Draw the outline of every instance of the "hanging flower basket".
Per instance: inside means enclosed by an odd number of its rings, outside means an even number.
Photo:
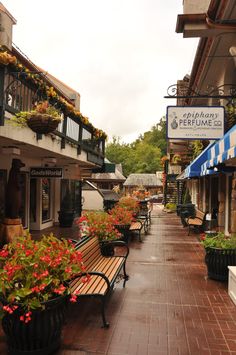
[[[57,128],[60,121],[54,117],[47,114],[36,113],[32,113],[28,116],[27,123],[28,127],[33,131],[40,134],[44,134],[51,133]]]

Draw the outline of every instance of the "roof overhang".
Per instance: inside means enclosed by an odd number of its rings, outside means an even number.
[[[232,32],[232,30],[236,30],[236,25],[233,23],[217,23],[211,20],[207,14],[181,14],[177,16],[176,33],[183,33],[183,37],[187,38],[196,37],[213,37],[218,35],[222,33],[222,31],[227,32]]]

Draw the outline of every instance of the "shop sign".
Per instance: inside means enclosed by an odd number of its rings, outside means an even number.
[[[62,172],[62,168],[52,167],[35,167],[30,169],[30,177],[41,178],[62,178],[63,174]]]
[[[192,106],[167,106],[167,139],[185,139],[189,140],[220,139],[224,134],[224,106],[198,106],[200,107]]]

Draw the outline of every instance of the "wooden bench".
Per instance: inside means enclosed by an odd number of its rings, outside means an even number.
[[[143,212],[137,216],[137,220],[131,224],[129,231],[132,232],[138,232],[139,236],[139,241],[142,242],[142,229],[144,229],[145,234],[147,234],[149,230],[151,222],[151,210],[147,210],[146,212]]]
[[[126,243],[122,241],[112,241],[108,243],[113,246],[115,250],[114,256],[103,256],[101,253],[100,244],[97,238],[84,237],[81,241],[75,243],[75,248],[81,252],[85,268],[87,273],[84,273],[69,282],[69,286],[72,292],[78,292],[78,298],[83,297],[95,297],[101,300],[101,310],[103,325],[105,327],[109,327],[109,323],[106,321],[105,312],[105,307],[108,296],[113,288],[115,283],[121,278],[123,279],[123,288],[129,277],[126,273],[126,261],[129,253],[129,249]],[[88,283],[83,282],[85,275],[90,275],[90,279]],[[124,254],[121,252],[124,247]],[[123,274],[120,273],[123,268]]]
[[[143,211],[139,214],[137,218],[140,220],[140,219],[144,221],[144,230],[146,234],[148,233],[151,223],[151,210],[149,209],[145,211]]]
[[[207,212],[203,212],[197,209],[195,209],[195,216],[193,217],[189,217],[185,220],[188,227],[188,235],[190,235],[190,233],[191,229],[199,233],[203,231],[204,224]]]
[[[131,233],[134,232],[138,232],[139,237],[139,241],[142,242],[142,235],[141,233],[144,226],[144,222],[140,220],[138,220],[136,221],[131,223],[129,230]]]

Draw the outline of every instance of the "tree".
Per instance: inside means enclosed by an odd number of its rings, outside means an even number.
[[[159,170],[162,170],[161,157],[166,154],[166,123],[163,118],[160,123],[152,127],[150,131],[146,132],[133,142],[129,144],[121,142],[120,137],[115,137],[114,135],[112,142],[107,144],[106,149],[106,156],[111,162],[116,163],[121,163],[123,167],[123,171],[126,176],[132,173],[154,173]]]

